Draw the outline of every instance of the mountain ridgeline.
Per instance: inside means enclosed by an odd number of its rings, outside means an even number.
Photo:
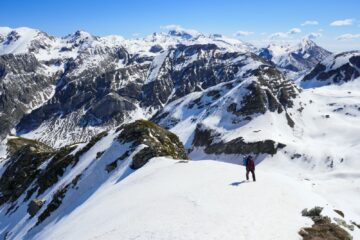
[[[267,105],[269,101],[274,112],[273,102],[284,102],[287,97],[290,103],[291,98],[295,97],[296,87],[284,77],[274,64],[265,60],[254,53],[254,46],[218,35],[186,34],[182,32],[158,33],[141,40],[125,40],[119,37],[95,37],[85,32],[80,31],[60,39],[52,37],[37,30],[21,28],[7,30],[7,34],[3,34],[0,51],[4,62],[0,61],[1,77],[1,111],[0,119],[3,124],[0,135],[3,139],[14,127],[17,134],[36,139],[55,147],[87,140],[98,133],[133,119],[151,116],[168,104],[193,92],[201,92],[211,87],[228,82],[241,83],[247,81],[256,81],[249,87],[244,87],[244,92],[253,93],[257,91],[258,95],[254,95],[254,101]],[[263,108],[258,111],[262,112],[268,107],[253,106]],[[263,94],[261,88],[269,88]],[[282,84],[290,87],[281,88]]]

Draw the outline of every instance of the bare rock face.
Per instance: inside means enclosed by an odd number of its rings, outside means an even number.
[[[176,135],[149,121],[143,120],[138,120],[133,123],[125,124],[117,130],[121,132],[118,139],[121,143],[131,143],[132,145],[131,149],[135,150],[138,146],[142,144],[146,145],[146,147],[139,151],[133,158],[131,166],[132,169],[137,169],[141,167],[147,163],[150,159],[154,157],[167,156],[176,159],[187,159],[187,155],[185,150],[182,144]]]
[[[36,106],[41,104],[50,97],[52,90],[52,85],[55,81],[54,75],[48,74],[33,54],[21,54],[17,55],[9,54],[5,55],[0,55],[0,126],[0,139],[4,138],[9,133],[10,129],[16,126],[16,125],[25,114]]]
[[[51,156],[52,156],[54,150],[46,145],[36,141],[22,138],[13,138],[8,140],[8,150],[11,156],[9,160],[5,170],[2,175],[0,179],[0,191],[1,195],[0,200],[0,204],[10,201],[11,202],[17,200],[18,197],[26,191],[26,190],[31,184],[40,174],[39,166]]]
[[[302,228],[299,233],[303,240],[353,240],[352,236],[346,231],[342,228],[341,228],[339,224],[332,223],[330,218],[326,216],[321,215],[323,208],[319,207],[314,208],[309,210],[305,209],[301,212],[303,216],[308,217],[312,219],[314,223],[311,227]]]
[[[249,153],[258,154],[264,153],[269,154],[276,154],[277,150],[281,148],[285,147],[285,145],[281,143],[277,143],[272,140],[268,140],[253,142],[245,142],[243,138],[239,137],[228,142],[222,141],[218,141],[217,138],[221,135],[214,130],[208,129],[202,125],[198,125],[195,131],[194,138],[192,145],[194,147],[203,147],[205,153],[210,154],[251,154]]]
[[[39,199],[34,199],[29,203],[28,208],[28,210],[27,210],[30,215],[31,216],[37,215],[35,214],[40,210],[44,203],[45,202]]]

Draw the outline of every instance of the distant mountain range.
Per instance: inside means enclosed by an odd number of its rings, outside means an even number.
[[[125,39],[118,36],[96,37],[84,31],[78,31],[63,38],[56,38],[38,30],[26,28],[11,29],[6,27],[0,29],[0,67],[2,102],[0,121],[3,127],[0,134],[3,139],[14,126],[19,134],[34,137],[55,146],[60,146],[67,143],[88,139],[102,129],[133,119],[133,115],[140,117],[144,115],[150,116],[166,104],[191,92],[202,90],[222,82],[232,81],[243,76],[250,78],[252,71],[259,67],[259,61],[282,72],[287,76],[294,74],[298,76],[304,74],[330,53],[309,40],[303,40],[300,44],[293,47],[287,47],[271,45],[267,48],[258,50],[250,44],[217,34],[205,35],[195,31],[172,30],[167,33],[155,33],[142,39]]]
[[[174,232],[159,234],[153,229],[167,221],[177,224],[162,207],[151,205],[157,202],[157,190],[162,203],[169,200],[175,210],[178,203],[189,213],[195,211],[211,212],[220,200],[222,208],[233,215],[229,198],[217,199],[218,195],[244,197],[238,193],[224,190],[244,183],[226,178],[227,174],[215,169],[232,169],[220,163],[199,162],[189,164],[187,159],[198,160],[210,159],[239,164],[244,156],[252,154],[258,164],[264,162],[263,174],[270,183],[259,185],[269,190],[256,188],[264,198],[252,191],[247,200],[280,221],[284,212],[294,217],[283,235],[272,232],[271,237],[289,239],[287,233],[308,222],[299,220],[301,210],[312,203],[326,205],[326,213],[334,219],[333,208],[346,210],[345,223],[330,224],[331,219],[321,218],[333,229],[347,237],[347,228],[356,237],[360,232],[355,227],[359,212],[356,189],[358,181],[360,129],[360,51],[332,54],[307,38],[294,45],[270,45],[263,48],[218,34],[205,35],[196,31],[171,30],[167,33],[155,33],[144,38],[128,39],[118,36],[97,37],[81,30],[62,38],[54,37],[35,29],[2,27],[0,31],[0,194],[0,238],[13,239],[57,239],[63,236],[94,239],[112,235],[137,237],[137,232],[144,232],[139,239],[150,239],[154,235],[173,240]],[[103,223],[117,218],[122,206],[130,211],[120,219],[143,216],[136,207],[131,207],[132,201],[139,203],[134,195],[148,200],[140,209],[153,209],[166,216],[148,231],[131,224]],[[94,229],[78,228],[72,236],[66,229],[77,224],[81,216],[90,221]],[[192,183],[199,189],[214,186],[213,192],[205,197],[196,195]],[[139,194],[135,191],[138,181],[144,185],[153,176],[155,183]],[[162,188],[163,183],[175,183],[176,194],[169,194],[169,186]],[[333,201],[334,191],[338,191],[346,200]],[[158,170],[174,172],[166,176],[172,180],[162,179]],[[267,209],[267,199],[279,209]],[[183,180],[191,182],[177,192]],[[170,166],[169,159],[177,159],[176,164]],[[196,185],[200,178],[209,181]],[[125,197],[111,201],[112,196]],[[302,193],[309,197],[304,203]],[[215,203],[206,205],[208,198]],[[266,231],[276,231],[268,226]],[[280,196],[270,197],[274,192]],[[144,215],[145,222],[150,220]]]

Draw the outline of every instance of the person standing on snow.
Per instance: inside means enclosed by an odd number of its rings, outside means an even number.
[[[254,181],[256,181],[255,174],[255,165],[253,157],[251,155],[247,156],[244,160],[244,164],[246,167],[246,179],[249,180],[249,172],[251,172],[253,180]]]

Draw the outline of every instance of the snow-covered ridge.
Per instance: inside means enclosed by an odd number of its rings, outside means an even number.
[[[109,47],[124,46],[131,54],[140,54],[153,55],[157,53],[149,50],[155,45],[160,45],[164,50],[179,43],[184,44],[195,44],[214,43],[228,50],[245,52],[256,49],[252,45],[243,42],[239,40],[226,37],[218,34],[214,35],[205,35],[195,31],[189,32],[185,30],[171,30],[167,33],[160,32],[142,38],[132,39],[124,39],[123,37],[114,35],[101,37],[96,37],[85,31],[77,31],[64,37],[60,38],[49,36],[45,33],[35,29],[27,28],[19,28],[13,29],[6,27],[0,27],[0,55],[12,53],[17,54],[33,52],[39,60],[47,60],[62,57],[74,57],[74,54],[82,49],[95,47],[96,46]],[[39,49],[32,49],[37,47]]]
[[[301,84],[304,88],[315,87],[322,86],[330,84],[339,84],[350,81],[354,80],[360,76],[360,51],[350,51],[346,52],[329,56],[322,61],[310,72],[302,79]]]
[[[288,77],[295,80],[302,76],[312,69],[318,63],[327,57],[331,55],[331,53],[317,45],[315,42],[307,38],[303,38],[300,42],[301,43],[280,45],[278,44],[271,44],[265,48],[259,49],[258,54],[266,59],[273,61],[279,68],[284,69],[284,71]]]

